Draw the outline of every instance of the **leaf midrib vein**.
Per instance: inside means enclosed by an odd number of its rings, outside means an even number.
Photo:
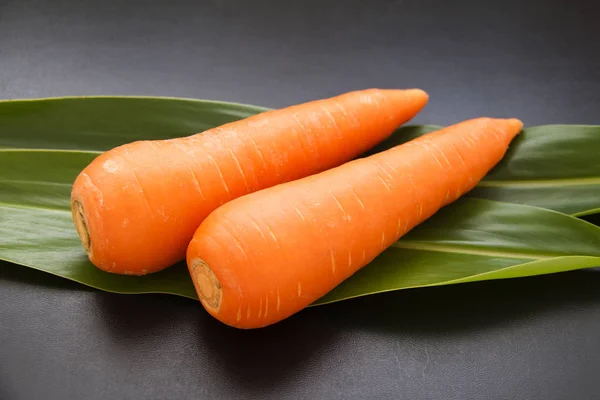
[[[600,185],[600,176],[595,177],[564,178],[553,178],[529,180],[494,180],[492,179],[480,181],[477,186],[480,187],[504,187],[527,188],[527,187],[534,188],[546,187],[567,186],[587,186]]]
[[[486,249],[468,248],[464,246],[453,246],[405,240],[401,240],[391,245],[395,248],[431,251],[445,253],[464,254],[477,255],[504,258],[519,259],[540,260],[553,258],[562,255],[524,252],[512,252],[500,250],[495,250],[497,251]]]
[[[71,187],[73,183],[57,182],[51,181],[29,180],[23,179],[25,180],[13,179],[0,179],[0,183],[9,183],[27,185],[31,184],[40,185],[58,186],[65,187],[63,186]]]
[[[23,205],[11,203],[1,202],[0,200],[0,207],[7,208],[25,209],[32,210],[43,211],[63,213],[71,214],[71,211],[68,209],[60,208],[56,208],[41,206],[37,206]]]

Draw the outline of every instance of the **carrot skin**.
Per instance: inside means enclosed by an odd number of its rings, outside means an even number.
[[[278,184],[310,175],[339,165],[361,154],[386,138],[399,126],[412,118],[426,105],[429,96],[421,90],[391,90],[369,89],[263,113],[191,136],[177,139],[133,142],[113,149],[100,155],[82,171],[74,182],[71,195],[71,207],[76,228],[89,258],[96,267],[117,274],[142,275],[159,271],[185,258],[186,249],[196,229],[207,215],[222,204],[246,194]]]
[[[289,182],[246,195],[219,207],[208,216],[196,231],[187,251],[187,264],[201,302],[209,313],[227,325],[245,329],[263,327],[280,321],[305,308],[363,267],[414,227],[433,215],[442,207],[454,201],[474,187],[504,155],[511,141],[522,130],[522,123],[515,119],[476,118],[433,132],[396,147],[293,182]]]

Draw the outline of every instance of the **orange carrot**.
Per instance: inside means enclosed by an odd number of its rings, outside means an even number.
[[[273,324],[305,308],[363,267],[407,232],[474,187],[503,156],[510,142],[522,129],[520,120],[480,118],[466,121],[428,134],[378,154],[352,161],[327,171],[243,196],[220,207],[210,214],[198,228],[187,250],[187,263],[199,298],[208,312],[223,323],[237,328],[256,328]]]
[[[185,258],[186,249],[195,231],[206,216],[219,206],[242,195],[319,172],[341,164],[361,154],[390,135],[400,125],[414,117],[427,104],[428,96],[423,90],[389,90],[369,89],[266,112],[187,137],[168,140],[140,141],[117,147],[99,156],[79,174],[72,188],[71,205],[74,222],[89,259],[99,268],[113,273],[139,275],[159,271]]]

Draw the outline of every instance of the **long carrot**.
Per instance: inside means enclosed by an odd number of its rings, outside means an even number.
[[[411,229],[474,187],[503,156],[510,142],[522,129],[520,120],[479,118],[460,123],[423,136],[383,152],[353,161],[321,173],[250,194],[223,205],[208,216],[196,231],[187,251],[187,264],[200,300],[208,312],[227,325],[240,328],[256,328],[275,323],[301,310],[328,292],[368,263]]]
[[[141,275],[161,270],[185,258],[185,251],[194,232],[205,217],[220,205],[247,193],[313,174],[341,164],[359,155],[387,137],[400,125],[414,117],[427,104],[428,96],[423,90],[389,90],[369,89],[266,112],[187,137],[168,140],[135,142],[115,148],[99,156],[79,174],[72,187],[71,206],[75,226],[90,260],[100,269],[119,274]]]

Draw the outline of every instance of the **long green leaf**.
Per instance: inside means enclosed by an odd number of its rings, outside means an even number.
[[[122,144],[138,140],[163,139],[191,135],[225,123],[241,119],[268,110],[262,107],[233,103],[203,100],[143,97],[66,97],[41,99],[0,101],[0,147],[28,148],[68,149],[104,151]]]

